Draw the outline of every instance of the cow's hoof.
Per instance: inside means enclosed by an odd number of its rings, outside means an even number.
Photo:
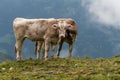
[[[46,61],[49,59],[47,58],[43,59]]]
[[[61,57],[57,56],[58,59]]]
[[[72,58],[72,56],[67,57],[70,58]]]
[[[42,56],[42,60],[45,60],[44,56],[43,58]]]
[[[23,60],[17,60],[17,62],[21,62]]]
[[[20,62],[22,61],[21,58],[16,58],[18,59],[15,61]]]
[[[35,58],[38,60],[40,60],[40,58]]]
[[[51,58],[54,58],[54,56],[51,56]]]

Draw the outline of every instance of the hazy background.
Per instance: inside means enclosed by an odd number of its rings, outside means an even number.
[[[13,21],[16,17],[31,18],[73,18],[78,24],[78,36],[73,49],[73,56],[76,57],[83,57],[85,56],[93,58],[103,57],[106,58],[118,55],[120,55],[120,7],[119,2],[120,4],[120,0],[0,0],[0,61],[8,59],[13,59],[14,61],[16,54],[15,56],[14,50],[15,38],[14,36],[12,23]],[[24,41],[23,54],[23,58],[35,57],[34,54],[34,47],[35,43],[29,40]],[[61,57],[67,57],[68,55],[68,45],[66,44],[65,43],[61,52]]]

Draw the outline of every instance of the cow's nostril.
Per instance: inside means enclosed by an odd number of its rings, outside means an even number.
[[[61,36],[61,38],[64,38],[64,36]]]

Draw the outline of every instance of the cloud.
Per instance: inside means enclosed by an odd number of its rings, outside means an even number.
[[[90,15],[90,20],[103,24],[107,26],[111,26],[116,28],[120,28],[120,0],[81,0],[82,6],[86,8]]]

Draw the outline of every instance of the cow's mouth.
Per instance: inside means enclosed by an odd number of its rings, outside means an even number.
[[[63,39],[64,37],[65,39],[65,35],[63,34],[62,33],[59,37]]]

